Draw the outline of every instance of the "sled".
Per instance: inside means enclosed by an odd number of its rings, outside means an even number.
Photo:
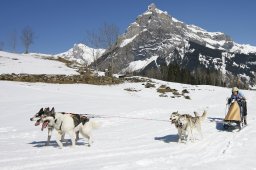
[[[228,112],[225,117],[224,119],[223,128],[226,130],[232,130],[237,129],[241,130],[242,126],[242,116],[241,112],[242,113],[239,105],[237,101],[233,101],[230,105]]]

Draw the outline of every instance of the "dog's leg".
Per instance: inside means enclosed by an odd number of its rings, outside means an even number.
[[[81,123],[74,128],[74,132],[76,133],[76,140],[75,138],[76,142],[79,140],[79,132],[82,127],[82,123]]]
[[[65,134],[64,132],[61,136],[61,142],[64,142],[65,140]]]
[[[200,125],[197,129],[197,131],[198,131],[200,135],[200,139],[202,140],[203,138],[203,134],[201,128],[201,127]]]
[[[92,145],[93,141],[92,134],[91,136],[91,131],[93,127],[91,123],[89,123],[91,122],[87,123],[83,126],[81,126],[83,127],[79,129],[81,130],[79,130],[81,134],[83,137],[88,139],[88,146],[90,147]]]
[[[88,144],[89,148],[92,144],[93,143],[92,136],[89,136]]]
[[[187,144],[189,136],[189,132],[188,134],[187,127],[186,129],[182,129],[182,143],[183,143]]]
[[[49,146],[50,141],[53,129],[54,128],[48,128],[48,134],[47,141],[45,145],[48,146]]]
[[[86,133],[81,133],[83,137],[88,139],[88,146],[90,147],[93,142],[91,135]]]
[[[91,133],[91,128],[85,125],[86,126],[83,126],[80,130],[80,132],[83,137],[88,139],[88,146],[90,147],[93,142],[92,140]]]
[[[192,134],[191,133],[191,128],[189,127],[187,127],[185,131],[186,131],[185,135],[186,133],[185,137],[186,135],[185,140],[186,142],[185,143],[189,142],[191,138]]]
[[[180,127],[178,130],[178,134],[179,140],[178,138],[178,143],[181,143],[181,136],[182,138],[181,134],[182,135]]]
[[[190,130],[191,137],[191,141],[194,142],[195,142],[195,139],[192,127]]]
[[[59,132],[57,132],[56,135],[56,141],[60,148],[64,147],[63,146],[63,145],[60,140],[61,140],[62,134]]]
[[[192,132],[192,128],[188,128],[187,133],[188,133],[187,140],[188,141],[192,140],[190,141],[193,142],[194,142],[194,136]]]
[[[71,130],[67,132],[69,135],[71,139],[72,145],[72,147],[75,147],[76,143],[75,139],[76,137],[76,135],[74,131],[72,130]]]
[[[91,144],[92,146],[93,140],[91,133],[88,133],[88,145],[90,148]]]
[[[194,143],[195,139],[193,131],[193,124],[191,119],[189,122],[189,127],[188,134],[190,134],[188,140],[190,140],[191,139],[192,143],[193,141]],[[191,135],[191,138],[190,137]]]
[[[79,139],[79,131],[77,131],[76,134],[76,143]]]

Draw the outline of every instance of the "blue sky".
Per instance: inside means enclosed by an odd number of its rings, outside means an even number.
[[[147,6],[151,3],[155,3],[158,8],[169,13],[168,14],[188,24],[193,24],[201,27],[209,31],[219,31],[231,36],[234,41],[244,44],[250,44],[256,46],[256,1],[252,0],[172,0],[89,0],[1,0],[0,3],[0,42],[3,46],[4,51],[11,51],[11,35],[16,31],[17,39],[17,51],[21,52],[25,51],[20,39],[22,29],[27,26],[31,27],[35,35],[34,44],[31,45],[30,52],[36,52],[54,54],[64,52],[71,48],[76,43],[84,42],[86,39],[86,32],[92,30],[97,29],[104,23],[114,24],[119,28],[120,33],[124,33],[129,24],[135,21],[136,17],[147,10]]]

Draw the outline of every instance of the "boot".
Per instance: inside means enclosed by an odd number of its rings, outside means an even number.
[[[247,125],[247,116],[244,116],[244,125]]]

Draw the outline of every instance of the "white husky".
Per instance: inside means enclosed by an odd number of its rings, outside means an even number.
[[[174,124],[178,131],[178,137],[179,135],[178,143],[182,142],[186,142],[189,140],[191,135],[193,141],[195,140],[193,131],[196,129],[202,138],[203,136],[201,130],[201,123],[205,118],[207,114],[205,110],[202,116],[201,116],[196,112],[194,112],[195,117],[192,116],[188,114],[179,114],[178,111],[172,113],[170,119],[172,124]]]
[[[196,130],[200,135],[200,136],[202,140],[203,136],[201,129],[201,125],[203,121],[206,117],[207,113],[205,110],[202,115],[203,116],[199,116],[199,114],[195,112],[194,111],[195,117],[191,117],[193,116],[187,114],[181,115],[179,117],[177,124],[178,124],[178,128],[180,129],[182,134],[184,134],[186,142],[191,139],[193,141],[195,141],[194,131]]]
[[[71,114],[60,112],[55,112],[54,107],[50,112],[49,116],[43,118],[43,122],[48,124],[48,126],[50,126],[54,127],[57,132],[56,135],[56,141],[61,149],[64,145],[60,142],[62,134],[67,134],[71,137],[72,146],[76,145],[75,141],[76,137],[76,132],[79,131],[81,135],[85,138],[87,138],[89,142],[89,146],[91,146],[92,142],[91,130],[98,127],[99,126],[96,122],[91,120],[85,116],[83,116],[76,114]]]

